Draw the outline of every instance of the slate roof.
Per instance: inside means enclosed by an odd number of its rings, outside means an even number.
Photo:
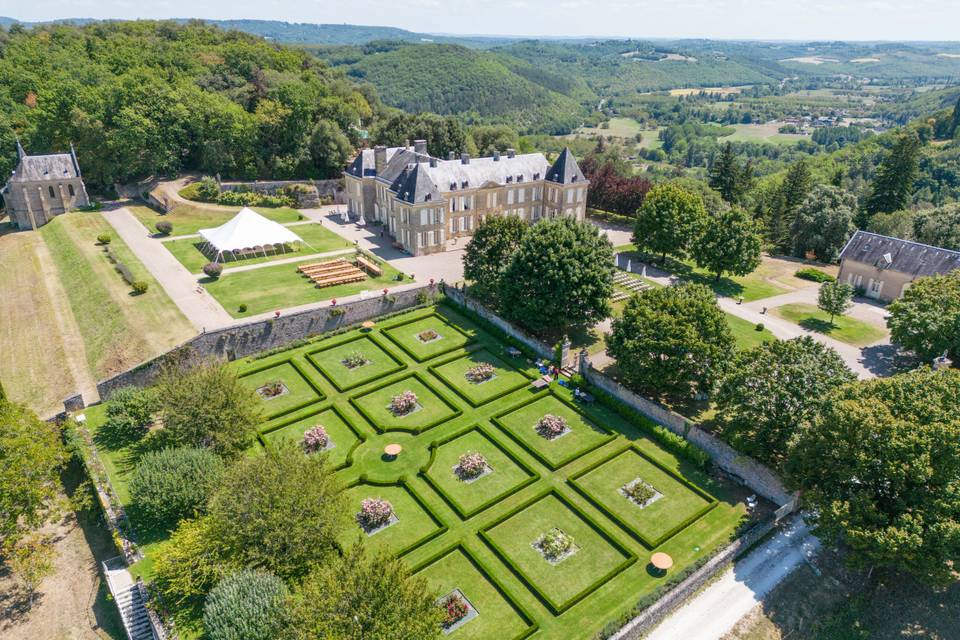
[[[566,185],[576,182],[582,182],[586,180],[584,175],[578,165],[575,158],[569,148],[565,147],[546,175],[546,180]]]
[[[351,163],[347,166],[347,172],[358,177],[372,177],[376,176],[375,153],[373,149],[363,149]],[[403,147],[391,147],[386,150],[387,163],[399,152],[407,150]]]
[[[850,260],[871,265],[879,269],[888,269],[918,277],[941,274],[960,268],[960,252],[858,230],[847,243],[840,255],[841,259]]]
[[[427,165],[426,169],[429,175],[441,191],[446,192],[479,187],[489,182],[500,184],[519,184],[543,179],[549,167],[547,160],[542,153],[518,154],[514,157],[500,156],[498,160],[493,157],[471,158],[466,165],[460,159],[448,160],[438,160],[435,167]]]
[[[14,174],[10,178],[10,182],[57,180],[79,177],[80,172],[73,155],[68,153],[59,154],[22,156]]]
[[[391,186],[391,190],[395,191],[400,200],[413,204],[418,204],[428,202],[440,202],[442,197],[436,185],[427,174],[427,164],[422,162],[414,162],[406,167]]]

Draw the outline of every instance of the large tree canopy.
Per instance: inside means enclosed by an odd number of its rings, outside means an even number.
[[[787,462],[789,480],[804,493],[804,499],[822,533],[844,540],[852,551],[852,558],[862,564],[894,567],[935,583],[954,582],[960,577],[960,461],[960,372],[923,369],[904,374],[846,385],[828,395],[819,416],[809,428],[803,431]]]
[[[502,313],[538,333],[556,337],[572,328],[596,323],[609,315],[609,298],[613,292],[613,252],[611,243],[595,225],[561,217],[541,221],[534,225],[522,240],[501,280],[500,296]]]
[[[723,435],[734,447],[766,463],[780,466],[786,453],[790,439],[814,416],[825,396],[832,389],[856,379],[838,353],[808,336],[764,344],[737,354],[714,399],[724,426]]]
[[[807,251],[812,251],[819,260],[826,262],[833,262],[855,229],[854,220],[856,204],[856,197],[840,188],[828,185],[817,185],[797,209],[791,228],[794,255],[804,257]]]
[[[516,216],[489,216],[481,223],[468,243],[463,259],[464,271],[464,278],[472,283],[471,290],[477,297],[495,302],[501,285],[502,276],[512,260],[513,256],[530,227],[525,221]]]
[[[731,273],[735,275],[747,275],[760,266],[763,241],[762,234],[762,224],[739,207],[732,207],[711,217],[703,233],[695,242],[695,258],[697,265],[715,274],[718,281],[724,273]]]
[[[680,258],[684,257],[688,249],[701,233],[706,222],[706,213],[703,201],[700,196],[672,183],[664,183],[656,186],[647,194],[637,214],[637,218],[632,239],[639,250],[664,257],[670,255]]]
[[[614,319],[612,332],[608,340],[608,351],[615,359],[627,385],[642,392],[675,400],[685,400],[700,392],[709,392],[720,377],[733,355],[734,341],[725,316],[718,306],[713,291],[702,285],[686,284],[648,290],[629,300],[621,318]]]
[[[888,307],[889,313],[887,323],[891,333],[891,341],[915,353],[925,360],[929,361],[945,352],[956,362],[960,363],[960,270],[949,274],[920,278],[905,291],[902,296]]]
[[[891,212],[906,208],[910,201],[911,190],[918,175],[921,144],[916,132],[908,130],[899,135],[894,145],[884,158],[877,170],[876,176],[871,186],[871,191],[864,205],[865,218],[860,221],[865,224],[871,216],[879,212]]]

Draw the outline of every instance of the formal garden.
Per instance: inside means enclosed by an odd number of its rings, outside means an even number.
[[[518,351],[479,319],[468,317],[448,302],[379,320],[373,328],[356,328],[282,352],[228,364],[263,416],[252,448],[241,449],[238,466],[252,465],[272,451],[280,455],[294,446],[303,458],[323,457],[333,472],[348,520],[337,527],[333,546],[345,554],[359,542],[366,550],[394,557],[433,591],[439,637],[468,638],[592,638],[650,603],[658,590],[676,582],[736,535],[746,520],[745,489],[706,472],[704,456],[661,428],[604,398],[576,399],[567,380],[539,388],[531,384],[543,376],[534,356]],[[187,544],[188,520],[171,535],[171,526],[157,526],[138,502],[130,484],[139,475],[152,433],[138,441],[116,437],[106,404],[88,408],[85,419],[117,497],[126,508],[143,557],[131,570],[149,583],[171,567],[171,544]],[[169,603],[183,638],[202,636],[199,609]],[[669,571],[656,570],[649,561],[654,552],[668,553],[675,563]],[[243,508],[221,504],[215,493],[208,510]],[[298,571],[266,564],[284,579]],[[257,486],[235,489],[255,493]]]

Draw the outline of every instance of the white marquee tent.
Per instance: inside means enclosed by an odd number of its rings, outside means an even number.
[[[265,256],[268,250],[285,251],[288,244],[305,243],[301,238],[288,228],[263,216],[244,206],[231,220],[216,228],[199,230],[199,234],[207,242],[204,248],[216,253],[216,258],[218,262],[224,253],[230,253],[234,256],[250,253],[256,254],[262,252]]]

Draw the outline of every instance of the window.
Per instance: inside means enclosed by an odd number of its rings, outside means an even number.
[[[567,202],[568,204],[573,203],[574,194],[574,190],[570,190],[566,192],[567,194]]]
[[[507,193],[507,204],[511,206],[514,202],[514,191],[512,190],[508,190]]]
[[[421,226],[426,226],[428,223],[428,211],[423,209],[420,213],[420,222]]]
[[[70,196],[73,197],[75,196],[75,192],[74,188],[72,184],[68,184],[68,191]]]
[[[518,203],[523,203],[525,199],[525,195],[526,189],[522,188],[518,189],[518,193],[517,200]]]
[[[50,198],[55,199],[56,197],[55,192],[52,186],[48,186],[48,189]]]

